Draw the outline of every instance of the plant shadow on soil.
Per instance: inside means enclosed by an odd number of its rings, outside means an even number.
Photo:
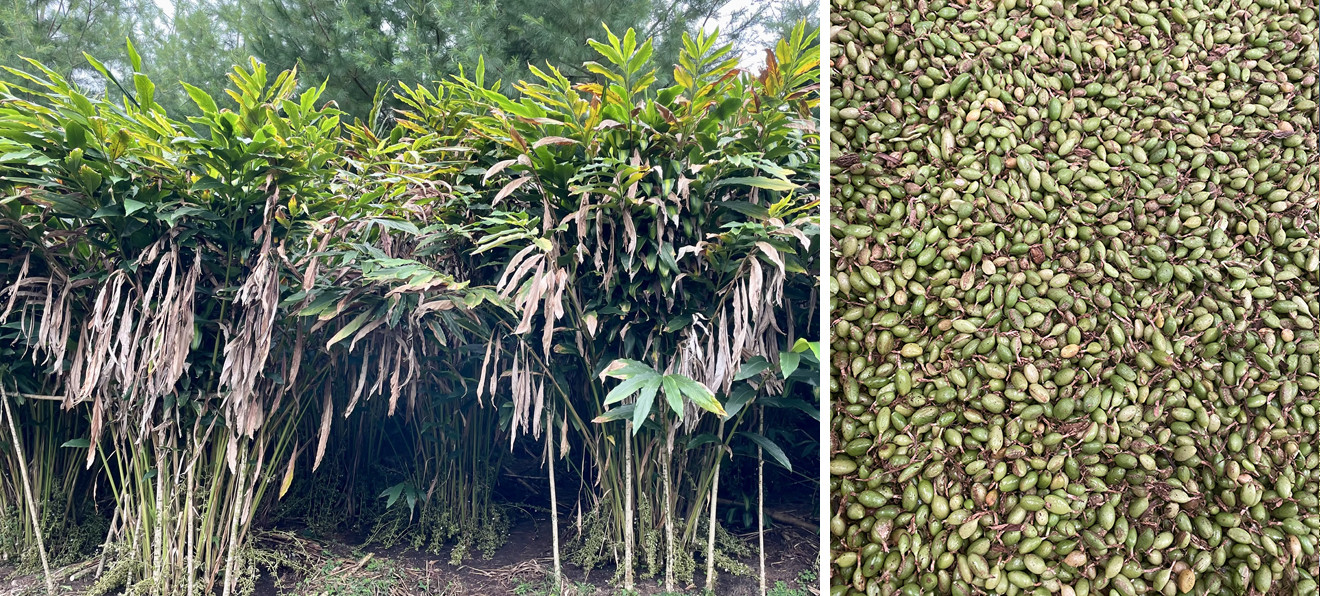
[[[260,552],[275,553],[286,562],[271,571],[264,560],[255,562],[262,568],[251,591],[252,596],[314,595],[318,596],[477,595],[551,596],[555,593],[551,576],[553,568],[551,527],[549,513],[530,504],[514,516],[507,540],[489,559],[470,555],[461,565],[450,565],[447,549],[436,555],[403,546],[382,548],[377,545],[363,546],[361,536],[308,537],[304,528],[291,527],[264,531],[257,535]],[[794,495],[781,495],[777,503],[768,496],[765,541],[768,596],[806,596],[818,594],[818,533],[806,529],[817,516],[814,499],[796,500]],[[566,562],[562,564],[564,579],[563,596],[626,595],[612,565],[588,571]],[[750,596],[758,593],[755,526],[749,531],[735,531],[736,536],[752,547],[752,554],[738,559],[754,571],[749,576],[718,571],[714,593],[723,596]],[[0,560],[0,596],[35,596],[46,593],[40,573],[19,573],[9,564]],[[52,571],[58,594],[84,594],[92,584],[97,560],[93,559]],[[664,592],[661,577],[641,578],[639,569],[634,596],[667,595],[684,596],[701,594],[705,576],[705,560],[699,560],[692,585],[680,585],[675,593]],[[573,520],[564,519],[560,524],[561,540],[575,533]],[[775,523],[770,513],[791,523]]]

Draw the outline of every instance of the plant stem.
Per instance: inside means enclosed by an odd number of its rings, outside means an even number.
[[[662,472],[664,507],[664,513],[667,549],[665,572],[665,592],[674,592],[674,554],[673,511],[671,495],[671,482],[670,471],[676,427],[671,427],[666,416],[666,441]]]
[[[9,405],[7,396],[0,387],[0,402],[3,402],[6,416],[11,433],[25,493],[39,555],[43,567],[44,577],[48,594],[54,594],[55,592],[43,539],[38,515],[26,466],[25,458],[12,411]]]
[[[765,552],[764,537],[764,465],[763,450],[758,443],[757,451],[758,459],[757,463],[758,497],[758,541],[760,576],[760,595],[765,596],[766,592]],[[758,411],[758,434],[764,437],[764,406],[759,406]]]
[[[187,561],[186,565],[187,583],[187,589],[186,596],[195,596],[195,583],[194,512],[195,471],[195,459],[188,467],[186,474],[187,492],[185,498],[186,553]]]
[[[158,435],[153,437],[153,444],[156,450],[156,489],[155,494],[157,518],[156,523],[156,538],[154,548],[153,592],[164,595],[164,573],[166,550],[163,545],[165,538],[165,526],[167,518],[167,504],[164,493],[165,461],[161,445],[156,442]]]
[[[710,480],[713,470],[705,470],[702,475],[693,500],[699,504],[707,498],[706,492],[711,485]],[[695,540],[696,532],[696,518],[692,517],[686,525],[682,539],[686,541]],[[730,434],[722,437],[718,445],[724,453],[729,453],[729,446],[734,436],[732,432]],[[752,408],[742,408],[733,420],[732,429],[739,428],[741,421],[749,412]]]
[[[548,413],[549,420],[546,428],[547,460],[549,468],[550,495],[552,520],[553,560],[554,568],[554,590],[557,594],[562,592],[559,533],[559,519],[557,507],[557,500],[555,474],[555,457],[553,441],[553,413]]]
[[[121,514],[122,507],[116,505],[107,531],[105,540],[102,546],[102,549],[94,576],[95,579],[99,579],[104,571],[106,556],[108,552],[115,529]]]
[[[226,560],[223,590],[223,596],[230,596],[233,592],[235,580],[236,558],[240,525],[242,521],[241,509],[243,498],[242,486],[246,484],[247,468],[247,445],[245,441],[238,450],[239,461],[237,475],[234,479],[235,490],[231,493],[230,506],[230,531]],[[237,436],[230,440],[242,440],[242,436]]]
[[[625,423],[624,443],[625,499],[625,525],[624,530],[625,548],[624,571],[624,589],[630,591],[634,589],[633,553],[634,548],[633,493],[633,469],[631,421]]]
[[[723,445],[718,442],[715,462],[713,466],[713,477],[710,498],[710,510],[708,536],[707,568],[705,589],[708,594],[713,594],[715,566],[715,546],[719,473],[723,452]],[[723,437],[725,425],[725,420],[721,419],[717,436]]]

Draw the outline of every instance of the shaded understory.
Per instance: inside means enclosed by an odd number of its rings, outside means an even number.
[[[324,535],[306,524],[284,524],[258,532],[246,563],[257,572],[246,574],[240,592],[256,596],[316,594],[325,596],[503,594],[532,596],[554,594],[551,526],[543,495],[544,481],[506,472],[500,484],[509,500],[499,506],[509,519],[503,543],[486,554],[476,551],[455,566],[450,549],[415,549],[403,540],[385,541],[371,534]],[[809,530],[818,514],[815,487],[804,482],[794,488],[791,481],[777,485],[790,488],[767,495],[765,544],[767,588],[770,596],[805,596],[818,593],[818,533]],[[719,573],[715,593],[730,596],[757,594],[758,588],[755,517],[748,528],[743,523],[743,506],[735,502],[720,503],[729,515],[720,515],[730,532],[723,540],[734,564]],[[576,596],[624,594],[615,568],[609,562],[590,568],[565,562],[563,594]],[[90,552],[85,559],[53,570],[59,594],[95,594],[98,555]],[[15,568],[11,562],[0,562],[0,594],[18,596],[44,594],[41,574]],[[580,533],[573,502],[563,501],[561,531],[569,544],[580,546]],[[664,594],[661,576],[639,578],[637,595]],[[699,570],[692,585],[682,586],[681,594],[700,594],[704,576]],[[121,587],[108,593],[125,594]]]

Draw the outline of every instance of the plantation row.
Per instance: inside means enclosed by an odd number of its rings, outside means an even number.
[[[95,593],[196,594],[251,592],[259,558],[252,537],[262,528],[289,525],[447,554],[455,562],[500,546],[510,517],[492,489],[511,458],[549,479],[551,519],[566,517],[558,503],[577,502],[573,529],[555,527],[555,573],[562,554],[580,566],[617,565],[617,580],[630,589],[639,575],[663,577],[667,589],[736,568],[720,495],[759,495],[763,460],[779,466],[816,461],[818,166],[816,34],[801,25],[769,53],[760,75],[746,74],[714,36],[687,37],[670,87],[658,88],[647,43],[609,33],[586,77],[570,78],[548,64],[508,97],[478,69],[433,86],[380,90],[371,121],[347,123],[319,86],[255,62],[233,71],[227,100],[184,85],[203,115],[178,122],[153,103],[155,88],[135,54],[129,77],[88,59],[106,77],[110,98],[91,97],[35,61],[11,72],[26,84],[0,90],[0,556],[42,573],[74,561],[97,558]]]

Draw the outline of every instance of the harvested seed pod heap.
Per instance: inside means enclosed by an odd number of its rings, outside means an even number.
[[[1317,594],[1320,458],[1318,443],[1317,233],[1317,15],[1312,3],[1297,0],[1207,3],[1200,0],[960,3],[834,0],[831,35],[832,263],[832,594],[1029,594],[1036,595]]]

